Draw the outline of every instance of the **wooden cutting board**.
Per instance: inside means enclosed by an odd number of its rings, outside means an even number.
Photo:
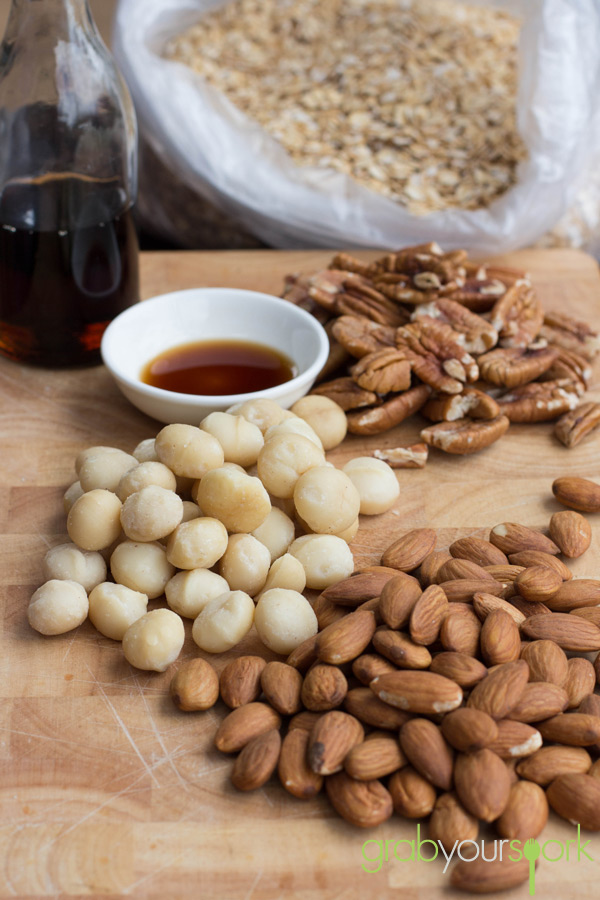
[[[25,611],[31,593],[41,580],[41,560],[46,549],[65,538],[62,492],[74,480],[73,459],[86,445],[110,444],[129,450],[161,427],[126,403],[102,367],[54,373],[0,361],[0,582],[3,595],[0,730],[0,897],[131,897],[164,900],[179,898],[334,900],[455,897],[442,861],[394,860],[392,850],[398,840],[415,840],[417,823],[393,818],[372,832],[352,828],[332,813],[323,797],[307,804],[289,797],[275,780],[256,793],[242,796],[228,785],[231,760],[212,750],[212,737],[224,711],[221,705],[202,715],[176,712],[165,692],[171,675],[137,672],[124,661],[119,644],[99,636],[88,623],[63,637],[43,638],[28,627]],[[513,426],[505,438],[479,455],[456,459],[434,451],[424,471],[398,471],[402,493],[394,511],[364,521],[353,545],[357,563],[374,562],[393,537],[417,525],[438,528],[440,548],[463,535],[481,535],[501,520],[543,526],[558,507],[550,491],[552,480],[563,473],[600,477],[600,433],[569,452],[552,437],[552,425]],[[236,286],[279,293],[285,273],[321,269],[330,255],[322,252],[253,251],[214,253],[154,253],[142,258],[143,296],[191,286]],[[514,252],[500,261],[529,270],[546,306],[580,316],[600,328],[600,282],[596,262],[575,250]],[[593,860],[566,861],[542,862],[537,873],[538,898],[597,898],[600,852],[600,836],[585,834]],[[415,441],[421,424],[418,418],[376,439],[350,438],[329,457],[338,464],[379,447]],[[374,875],[363,871],[365,840],[388,842],[390,857]],[[578,575],[600,575],[600,543],[596,532],[590,552],[572,565]],[[575,839],[575,829],[552,816],[542,840]],[[259,648],[251,635],[238,649],[249,653]],[[493,855],[493,832],[486,832],[486,855]],[[182,658],[198,652],[188,636]],[[409,856],[409,845],[398,845],[398,856]],[[557,844],[546,846],[549,857],[559,855]],[[367,855],[378,856],[377,844],[369,844]],[[527,897],[527,885],[510,896]],[[220,670],[228,658],[219,656],[214,663]],[[589,517],[597,532],[600,516]]]

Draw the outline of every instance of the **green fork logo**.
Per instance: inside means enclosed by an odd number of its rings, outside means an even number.
[[[528,839],[525,843],[523,849],[523,854],[529,863],[529,895],[531,896],[535,895],[535,862],[539,857],[541,853],[541,848],[539,842],[535,839]]]

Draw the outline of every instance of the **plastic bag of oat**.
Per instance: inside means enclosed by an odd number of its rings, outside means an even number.
[[[596,0],[515,0],[495,4],[436,0],[227,0],[120,0],[113,47],[136,104],[142,137],[141,210],[145,226],[184,246],[362,247],[392,247],[434,239],[447,248],[463,246],[478,253],[502,252],[537,242],[558,223],[588,184],[600,149],[600,8]]]

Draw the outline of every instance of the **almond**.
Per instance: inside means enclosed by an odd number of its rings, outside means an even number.
[[[594,777],[600,779],[600,760],[596,760],[591,767],[588,772],[589,775]]]
[[[373,635],[373,647],[381,654],[400,668],[415,669],[426,669],[430,665],[432,657],[427,648],[413,642],[409,636],[397,631],[393,631],[387,628],[381,628]]]
[[[370,689],[382,700],[390,705],[405,711],[427,715],[448,712],[462,704],[462,690],[456,683],[440,675],[425,671],[414,671],[406,670],[379,676],[371,682]]]
[[[409,629],[411,638],[414,643],[426,646],[435,642],[438,638],[443,618],[448,609],[448,600],[443,590],[437,585],[432,585],[425,589],[411,611]]]
[[[361,654],[370,642],[376,628],[375,615],[370,611],[356,611],[333,623],[323,630],[319,635],[317,647],[319,657],[323,662],[336,665],[340,665],[354,659]]]
[[[337,605],[355,607],[368,600],[379,597],[386,582],[398,574],[395,569],[383,568],[377,571],[357,573],[330,586],[323,591],[321,596]]]
[[[487,668],[478,660],[466,654],[449,651],[436,654],[431,663],[430,671],[443,676],[455,682],[462,688],[470,688],[487,676]]]
[[[302,730],[310,733],[318,720],[322,717],[323,713],[313,712],[306,710],[304,710],[291,718],[288,724],[288,731],[297,730]]]
[[[489,893],[511,889],[527,881],[529,877],[529,862],[523,858],[516,862],[505,856],[503,859],[494,859],[490,861],[479,859],[458,862],[451,871],[450,878],[450,884],[457,889],[473,893]]]
[[[556,745],[543,747],[531,756],[518,762],[517,771],[521,777],[540,785],[545,786],[554,780],[557,776],[570,773],[584,773],[588,771],[591,765],[591,758],[588,752],[583,748]]]
[[[436,789],[411,766],[405,766],[390,777],[388,784],[388,788],[392,798],[394,811],[399,815],[408,818],[421,818],[429,815],[435,806],[436,798]]]
[[[335,604],[321,593],[312,604],[314,612],[317,618],[319,630],[322,630],[330,624],[342,618],[346,613],[346,608]]]
[[[415,718],[408,721],[400,730],[400,745],[407,759],[417,771],[433,785],[447,791],[452,787],[453,761],[453,752],[445,740],[439,728],[430,720],[422,718]]]
[[[524,550],[536,550],[555,555],[560,552],[556,544],[542,533],[532,528],[515,523],[502,523],[493,527],[490,533],[490,542],[507,554],[512,554]]]
[[[590,652],[600,649],[600,629],[592,623],[583,619],[563,613],[556,613],[550,616],[546,615],[535,615],[525,620],[521,626],[521,634],[532,640],[553,640],[564,650],[580,652]]]
[[[398,629],[408,623],[412,609],[421,595],[421,587],[417,579],[412,576],[403,573],[388,581],[381,592],[378,610],[384,623],[393,629]]]
[[[348,683],[342,671],[337,667],[322,663],[317,663],[306,673],[301,689],[301,700],[305,707],[312,711],[327,711],[339,706],[343,701],[348,689]]]
[[[525,567],[520,565],[506,564],[504,565],[497,565],[485,567],[484,571],[491,575],[497,581],[513,583],[519,574],[523,571]]]
[[[447,853],[451,852],[453,847],[463,841],[475,841],[479,831],[479,824],[477,819],[473,816],[462,806],[455,793],[444,793],[437,798],[429,823],[429,838],[442,844]]]
[[[437,583],[439,570],[445,562],[452,558],[451,554],[447,551],[433,551],[425,557],[421,564],[420,571],[420,581],[426,587],[433,583]]]
[[[487,747],[495,741],[498,735],[498,729],[495,721],[488,715],[480,710],[463,707],[451,712],[444,716],[441,726],[442,732],[447,741],[457,750],[464,753],[469,753]]]
[[[459,539],[449,546],[450,553],[454,557],[469,560],[483,567],[487,565],[502,565],[508,562],[507,556],[498,547],[486,540],[475,537],[468,537]]]
[[[428,554],[434,550],[436,542],[436,532],[428,527],[414,530],[404,535],[392,543],[382,555],[382,564],[405,572],[411,572],[418,567]]]
[[[442,565],[438,572],[437,583],[458,579],[493,580],[493,575],[487,572],[485,568],[470,560],[451,557],[447,562]]]
[[[301,672],[306,672],[317,659],[318,634],[310,636],[293,650],[286,660],[287,664]]]
[[[267,700],[273,708],[283,715],[293,715],[301,709],[301,700],[302,676],[295,668],[285,663],[277,661],[273,661],[266,664],[261,675],[261,686]]]
[[[281,722],[280,716],[269,706],[263,703],[253,702],[232,710],[221,723],[214,738],[215,747],[222,752],[229,753],[234,753],[242,749],[249,741],[258,736],[274,729],[279,729]]]
[[[316,795],[321,789],[324,777],[312,771],[307,762],[307,748],[310,736],[309,731],[298,728],[289,731],[282,743],[279,759],[278,773],[282,786],[291,794],[300,799],[309,799]]]
[[[252,702],[259,697],[261,690],[261,674],[266,665],[265,660],[257,656],[241,656],[229,662],[222,671],[220,677],[220,688],[221,698],[227,706],[233,709]]]
[[[518,701],[509,714],[507,718],[526,723],[539,722],[563,712],[568,706],[568,696],[566,690],[551,682],[532,681],[525,686]]]
[[[491,822],[502,814],[508,802],[510,790],[510,780],[508,772],[501,758],[489,749],[485,748],[469,754],[459,754],[456,759],[454,774],[456,791],[460,801],[471,814],[486,822]]]
[[[522,652],[522,657],[527,663],[529,667],[529,680],[533,682],[550,682],[562,687],[565,683],[568,673],[567,656],[554,640],[536,640],[528,645]]]
[[[539,731],[527,724],[509,719],[497,721],[498,734],[497,739],[488,747],[503,759],[508,759],[522,757],[530,755],[537,751],[542,746],[542,737]]]
[[[582,702],[586,696],[593,693],[596,683],[596,675],[593,664],[589,660],[579,657],[575,657],[568,660],[568,674],[565,689],[569,698],[568,708],[571,709],[577,708]]]
[[[586,774],[565,774],[557,777],[550,785],[547,790],[547,798],[552,808],[558,815],[572,823],[579,823],[582,828],[592,831],[600,831],[600,779]]]
[[[243,748],[235,762],[231,778],[234,787],[241,791],[248,791],[257,789],[266,783],[277,766],[281,745],[281,738],[278,730],[273,729],[250,740]]]
[[[571,615],[578,616],[591,622],[600,628],[600,607],[593,606],[591,607],[583,607],[570,610]]]
[[[344,759],[353,746],[362,742],[364,738],[364,731],[362,726],[356,718],[346,713],[335,710],[324,715],[316,722],[310,734],[307,750],[307,760],[312,771],[321,775],[328,775],[341,771]]]
[[[406,759],[399,745],[398,740],[392,737],[382,737],[367,740],[351,749],[344,761],[344,769],[351,777],[361,781],[369,781],[383,777],[396,771],[406,764]]]
[[[495,719],[502,719],[506,718],[518,701],[528,680],[529,670],[527,663],[522,660],[518,660],[500,665],[491,672],[473,688],[467,702],[468,707],[482,710]]]
[[[209,709],[217,702],[219,694],[219,681],[217,673],[210,663],[201,658],[195,658],[185,662],[179,667],[170,684],[170,694],[173,701],[180,710],[187,711],[196,711]]]
[[[541,551],[525,550],[510,555],[509,559],[512,564],[523,567],[544,566],[551,568],[559,574],[563,580],[571,580],[572,574],[568,567],[560,560],[555,556]]]
[[[386,703],[374,695],[370,688],[356,688],[349,691],[345,699],[344,704],[345,710],[365,724],[380,729],[396,731],[410,718],[409,714]]]
[[[600,486],[590,480],[578,477],[570,476],[556,479],[552,485],[552,491],[557,500],[564,505],[583,512],[600,512]]]
[[[579,747],[590,746],[600,741],[600,719],[596,716],[577,712],[560,714],[537,724],[544,740]]]
[[[396,667],[386,659],[378,654],[363,654],[353,661],[352,667],[352,671],[354,675],[362,684],[367,685],[377,676],[385,673],[395,671]]]
[[[493,579],[454,579],[456,580],[447,581],[440,583],[439,587],[443,590],[449,602],[471,602],[475,593],[484,592],[499,596],[506,590],[507,584],[502,582],[498,582]]]
[[[559,547],[562,553],[569,558],[578,558],[590,547],[592,532],[591,525],[580,513],[569,510],[553,513],[550,520],[549,527],[550,536]]]
[[[501,598],[488,593],[478,592],[473,596],[473,609],[481,621],[484,621],[488,614],[493,610],[500,609],[508,613],[518,626],[527,617],[521,612],[511,603]]]
[[[520,612],[527,618],[533,615],[546,614],[551,614],[551,610],[542,603],[528,601],[516,594],[510,598],[510,601],[516,608]]]
[[[530,838],[536,838],[543,830],[547,822],[549,813],[548,804],[544,790],[537,784],[531,781],[519,781],[511,787],[508,802],[504,811],[496,823],[496,827],[501,837],[511,840],[517,840],[523,843]]]
[[[588,606],[593,607],[600,604],[600,581],[593,579],[582,578],[563,583],[550,600],[546,601],[546,605],[553,611],[568,612],[574,609]]]
[[[588,694],[582,701],[578,710],[579,712],[600,717],[600,696],[596,694]]]
[[[445,650],[475,656],[479,650],[479,641],[481,629],[481,623],[472,608],[466,604],[458,603],[452,603],[440,627],[440,642]]]
[[[353,779],[344,772],[339,772],[326,780],[326,791],[331,804],[340,816],[354,825],[360,827],[373,827],[387,820],[392,815],[393,809],[392,798],[388,790],[377,780],[363,782]]]
[[[519,628],[512,617],[505,610],[497,609],[489,613],[483,623],[480,638],[481,652],[485,663],[490,666],[514,661],[519,659],[521,648],[521,644]]]
[[[523,570],[517,577],[514,582],[517,592],[525,599],[531,602],[541,602],[549,605],[548,601],[556,594],[563,583],[561,576],[551,568],[543,566],[532,566]]]

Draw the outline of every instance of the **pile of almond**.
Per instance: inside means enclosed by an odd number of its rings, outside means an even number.
[[[424,527],[397,538],[383,553],[380,565],[365,568],[322,592],[314,603],[320,632],[303,643],[283,663],[246,655],[229,662],[218,676],[209,662],[199,658],[182,664],[171,683],[171,695],[180,710],[208,709],[220,697],[231,710],[218,727],[214,745],[224,753],[236,754],[231,779],[241,792],[260,788],[277,770],[283,788],[297,798],[308,800],[324,789],[333,808],[348,822],[361,827],[377,826],[395,813],[407,818],[429,817],[429,836],[450,851],[457,841],[477,839],[480,822],[493,823],[500,837],[524,842],[541,834],[551,807],[562,817],[588,830],[600,830],[600,761],[589,755],[600,753],[600,698],[594,691],[600,672],[600,579],[574,578],[560,557],[579,558],[591,544],[591,527],[574,508],[600,512],[600,486],[581,478],[559,478],[552,485],[557,500],[573,508],[553,514],[546,531],[506,522],[491,528],[488,540],[473,536],[457,540],[446,550],[436,550],[436,532]],[[492,865],[480,861],[457,864],[453,884],[473,891],[511,886],[527,879],[527,862]]]
[[[600,338],[587,323],[545,309],[526,272],[471,262],[464,250],[444,252],[435,242],[401,249],[368,263],[344,253],[335,254],[327,269],[308,276],[290,275],[283,296],[311,311],[326,326],[331,342],[330,358],[314,391],[335,400],[347,413],[349,432],[372,436],[386,431],[418,412],[426,421],[420,435],[422,443],[408,447],[380,448],[376,455],[395,466],[423,466],[430,446],[451,454],[468,454],[489,446],[504,434],[511,424],[556,421],[555,436],[567,447],[575,446],[600,424],[600,403],[580,403],[591,378],[590,364],[600,347]]]

